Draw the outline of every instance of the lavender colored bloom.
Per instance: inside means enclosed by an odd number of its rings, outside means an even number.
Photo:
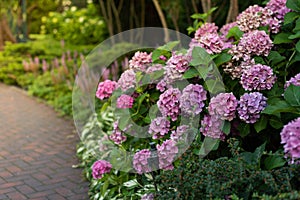
[[[271,10],[274,14],[274,15],[277,19],[282,20],[284,19],[285,14],[291,11],[290,9],[286,7],[286,0],[271,0],[267,3],[266,8],[267,9]]]
[[[148,194],[144,194],[141,198],[141,200],[154,200],[154,194],[152,193]]]
[[[243,94],[240,98],[239,105],[237,109],[239,117],[239,118],[247,123],[255,123],[260,117],[261,110],[262,111],[263,111],[267,105],[267,98],[263,96],[264,95],[258,92],[254,92],[252,93],[247,93]]]
[[[291,78],[290,80],[286,82],[284,87],[286,88],[290,86],[291,84],[296,86],[300,86],[300,73],[298,73],[298,74]]]
[[[200,132],[205,136],[210,137],[216,139],[223,139],[225,134],[223,133],[221,129],[223,125],[223,121],[218,117],[220,116],[214,115],[205,115],[203,119],[202,121],[201,119],[201,125]]]
[[[159,139],[163,137],[167,134],[168,134],[170,126],[170,122],[164,117],[159,117],[152,120],[152,121],[149,128],[149,133],[152,134],[152,138],[155,139]]]
[[[212,54],[217,53],[221,53],[221,52],[224,48],[224,43],[220,36],[219,37],[218,33],[209,33],[202,36],[198,39],[193,38],[190,44],[189,45],[190,47],[189,52],[191,52],[194,47],[198,46],[203,48],[206,49],[207,53]]]
[[[118,84],[114,81],[108,80],[103,81],[105,82],[100,82],[97,89],[96,93],[96,97],[102,100],[105,98],[109,98],[112,94],[115,89],[116,89],[117,85]]]
[[[119,87],[124,91],[128,90],[126,89],[134,88],[136,84],[136,78],[134,70],[130,69],[132,70],[127,70],[121,74],[121,76],[118,81],[118,87]]]
[[[163,69],[163,65],[159,64],[155,64],[151,66],[146,70],[147,75],[149,73],[154,73],[152,72],[158,71]]]
[[[102,178],[104,174],[109,173],[112,167],[112,165],[108,162],[104,160],[99,160],[95,162],[92,166],[92,174],[94,179],[100,179]]]
[[[209,104],[208,109],[210,115],[215,115],[220,117],[220,119],[225,120],[231,121],[232,120],[235,118],[235,113],[238,102],[235,96],[231,93],[221,93],[216,96],[212,98]]]
[[[149,165],[148,160],[151,156],[151,151],[147,149],[144,149],[140,151],[136,153],[135,154],[133,160],[133,166],[136,171],[140,174],[150,172],[151,170],[150,166]]]
[[[188,129],[189,131],[189,126],[185,125],[180,125],[182,126],[178,126],[176,129],[176,131],[172,131],[171,138],[172,140],[176,142],[182,141],[186,138],[184,136],[188,135],[187,134]]]
[[[207,98],[207,96],[206,98],[207,93],[201,85],[195,84],[190,84],[184,88],[182,92],[182,94],[180,98],[180,108],[182,112],[189,115],[196,114],[196,115],[200,113],[205,105],[204,102]]]
[[[270,90],[273,86],[276,80],[276,76],[274,75],[273,74],[273,69],[268,66],[260,64],[257,64],[252,66],[248,69],[243,71],[240,82],[241,83],[243,88],[248,91],[256,90],[260,91],[261,90]]]
[[[113,141],[115,144],[119,145],[127,140],[127,138],[124,134],[122,130],[119,129],[118,125],[118,121],[115,121],[113,125],[113,129],[114,128],[112,133],[109,137],[109,139]],[[126,130],[127,129],[123,130],[126,131]]]
[[[291,161],[292,165],[295,161],[296,160],[300,159],[300,118],[298,118],[296,119],[291,121],[286,125],[283,128],[280,134],[281,136],[281,144],[284,144],[284,151],[286,155],[286,157],[290,157],[292,159]],[[300,164],[300,161],[299,161],[295,163]]]
[[[122,94],[117,100],[116,107],[119,108],[125,109],[126,108],[132,108],[134,100],[131,96],[124,94]]]
[[[165,80],[163,79],[159,81],[156,87],[156,89],[160,91],[160,92],[164,92],[166,90],[167,84]]]
[[[152,62],[152,53],[148,54],[145,52],[143,52],[137,51],[129,62],[129,69],[132,69],[138,71],[147,71],[145,70],[149,67]]]
[[[173,168],[172,162],[174,161],[175,157],[178,152],[178,147],[176,146],[176,142],[172,140],[165,140],[162,145],[158,145],[156,146],[158,154],[159,162],[159,168],[162,169],[168,170],[172,170]]]
[[[180,73],[184,73],[189,67],[189,63],[191,60],[191,58],[192,57],[181,54],[178,54],[178,55],[173,52],[171,58],[166,62],[167,66],[165,67],[169,67],[170,65],[175,66],[175,69]]]
[[[179,89],[175,88],[170,88],[161,94],[157,103],[159,109],[163,116],[167,117],[167,116],[171,117],[171,120],[174,121],[176,120],[180,112],[179,103],[179,101],[181,93]]]
[[[195,33],[194,39],[195,38],[197,40],[199,40],[203,35],[210,34],[217,34],[218,28],[215,24],[216,23],[206,23],[200,27]]]

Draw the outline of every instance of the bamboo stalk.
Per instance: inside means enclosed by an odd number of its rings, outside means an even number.
[[[168,28],[167,25],[165,17],[158,1],[159,0],[152,0],[157,11],[161,22],[164,29],[164,32],[165,36],[164,40],[166,43],[169,42],[170,38],[169,39],[169,34],[167,28]]]

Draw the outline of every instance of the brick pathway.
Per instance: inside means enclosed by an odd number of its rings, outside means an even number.
[[[75,154],[76,145],[79,140],[78,135],[74,132],[74,128],[71,121],[59,118],[53,110],[44,104],[38,102],[33,98],[29,97],[22,91],[14,87],[11,87],[0,84],[0,200],[44,199],[57,200],[63,199],[82,200],[88,199],[88,183],[84,181],[81,173],[81,169],[73,169],[71,165],[78,164]]]

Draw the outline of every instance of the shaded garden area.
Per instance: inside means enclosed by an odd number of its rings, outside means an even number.
[[[5,0],[0,2],[0,82],[19,87],[50,105],[61,115],[72,119],[74,110],[72,106],[72,94],[74,99],[74,88],[84,92],[92,90],[94,95],[93,103],[94,113],[86,117],[83,127],[79,132],[82,141],[77,145],[77,153],[84,176],[89,182],[89,199],[300,199],[300,167],[300,71],[298,66],[300,61],[300,0],[245,1],[231,0],[171,0],[56,0],[18,1]],[[165,43],[150,49],[136,47],[134,42],[144,40],[143,33],[129,32],[129,39],[122,38],[122,32],[145,27],[163,27],[160,40]],[[179,32],[189,37],[188,46],[180,46],[182,38]],[[111,42],[105,50],[98,51],[96,47],[104,41]],[[78,79],[79,72],[84,73],[87,78]],[[177,31],[173,36],[169,29]],[[96,74],[93,69],[100,69]],[[124,55],[119,53],[128,50]]]

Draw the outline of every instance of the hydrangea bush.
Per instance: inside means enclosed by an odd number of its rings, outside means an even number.
[[[219,28],[213,23],[205,23],[195,32],[188,49],[175,49],[177,42],[172,42],[151,51],[139,51],[134,54],[129,62],[128,67],[121,75],[117,82],[106,80],[99,83],[95,96],[102,105],[101,113],[112,112],[114,116],[111,125],[106,132],[105,142],[99,141],[101,149],[116,147],[120,152],[103,151],[103,160],[98,160],[92,167],[93,176],[97,179],[102,198],[114,198],[153,199],[164,183],[155,178],[157,174],[161,177],[180,166],[181,155],[189,148],[189,152],[199,156],[199,160],[208,158],[212,162],[217,159],[238,158],[235,162],[244,162],[246,168],[253,170],[271,170],[298,164],[300,157],[300,82],[298,65],[300,60],[300,10],[296,0],[270,0],[265,7],[251,6],[238,15],[236,21]],[[175,183],[175,188],[171,188],[176,195],[180,196]],[[229,198],[231,194],[229,189],[226,194]],[[185,166],[193,165],[192,161]]]

